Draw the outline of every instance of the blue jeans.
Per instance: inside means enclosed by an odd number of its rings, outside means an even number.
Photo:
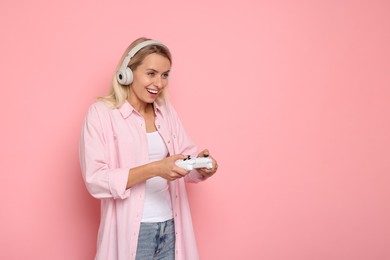
[[[175,232],[174,223],[173,219],[164,222],[150,223],[141,223],[140,231],[138,239],[138,243],[136,256],[136,260],[175,260]]]

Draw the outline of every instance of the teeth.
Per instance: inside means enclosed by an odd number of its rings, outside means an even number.
[[[156,90],[147,89],[148,92],[152,94],[156,94],[159,92]]]

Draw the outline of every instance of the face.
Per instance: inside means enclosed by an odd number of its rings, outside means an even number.
[[[133,82],[129,90],[129,102],[134,106],[143,106],[154,102],[161,93],[164,88],[168,85],[168,80],[169,72],[171,65],[169,60],[161,55],[153,53],[145,57],[143,61],[133,72],[134,77]]]

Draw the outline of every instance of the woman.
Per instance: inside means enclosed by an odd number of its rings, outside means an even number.
[[[210,155],[207,149],[199,152],[187,135],[174,109],[167,99],[166,92],[172,61],[168,48],[162,43],[144,38],[140,38],[133,42],[125,52],[114,76],[110,94],[101,98],[89,108],[82,130],[80,146],[80,159],[83,176],[87,188],[91,195],[101,200],[101,215],[96,256],[96,260],[161,259],[191,260],[199,258],[197,251],[185,186],[185,182],[197,183],[213,175],[217,170],[217,162]],[[203,168],[187,171],[177,166],[174,162],[187,158],[187,155],[202,157],[210,157],[212,161],[212,169]]]

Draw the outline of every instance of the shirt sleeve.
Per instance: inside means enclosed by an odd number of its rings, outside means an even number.
[[[181,153],[185,155],[189,155],[192,157],[196,157],[198,153],[198,149],[196,145],[192,142],[185,130],[183,125],[177,113],[171,104],[169,108],[170,112],[170,113],[173,118],[175,133],[174,138],[176,138],[175,142],[178,149],[177,153]],[[206,179],[208,178],[202,176],[198,171],[194,170],[193,170],[188,174],[184,177],[184,178],[186,182],[195,183],[197,183]]]
[[[129,168],[118,168],[112,169],[109,167],[110,163],[110,148],[108,142],[107,133],[105,133],[102,121],[96,106],[91,106],[88,112],[83,125],[81,134],[79,154],[80,158],[80,162],[83,178],[86,185],[87,189],[92,196],[99,199],[111,198],[118,199],[123,199],[129,196],[130,191],[126,189],[128,178]]]

